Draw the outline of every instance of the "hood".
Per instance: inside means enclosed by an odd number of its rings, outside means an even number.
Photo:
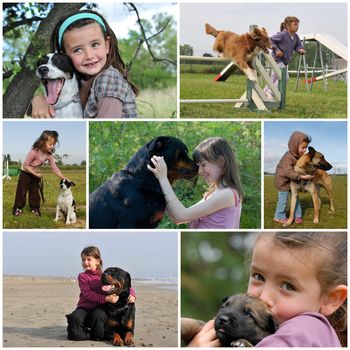
[[[308,139],[308,136],[302,132],[296,131],[291,134],[288,144],[289,151],[296,157],[299,158],[300,156],[298,153],[298,148],[300,144],[304,139]]]

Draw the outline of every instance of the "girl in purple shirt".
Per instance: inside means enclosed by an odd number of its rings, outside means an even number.
[[[60,179],[66,179],[57,166],[53,154],[55,151],[55,146],[58,141],[58,134],[56,131],[44,130],[40,136],[34,143],[31,150],[26,157],[22,165],[16,191],[15,202],[13,208],[13,216],[20,216],[25,205],[27,193],[29,192],[29,198],[28,198],[31,211],[36,216],[41,216],[40,209],[40,182],[42,178],[42,174],[40,173],[41,165],[47,161],[49,162],[52,170]]]
[[[153,172],[158,179],[167,203],[167,211],[170,217],[176,224],[189,222],[189,228],[204,229],[238,229],[240,224],[240,219],[242,204],[243,192],[239,178],[238,165],[234,154],[228,142],[223,137],[212,137],[199,144],[194,151],[193,158],[199,167],[198,174],[204,177],[205,181],[210,185],[209,189],[204,195],[203,199],[189,208],[185,208],[176,195],[171,186],[167,176],[167,167],[163,157],[154,156],[151,160],[155,168],[148,165],[148,169]]]
[[[262,233],[258,235],[253,250],[250,269],[250,276],[247,293],[262,299],[269,307],[280,325],[276,333],[265,338],[255,346],[262,347],[337,347],[346,346],[347,338],[347,232],[278,232],[276,233]],[[220,346],[211,320],[205,326],[193,339],[189,346]]]
[[[105,295],[101,289],[102,260],[100,252],[96,246],[85,247],[81,253],[82,264],[84,271],[78,275],[78,279],[80,291],[79,300],[76,309],[71,314],[66,315],[68,323],[67,331],[69,340],[79,341],[89,339],[96,340],[100,340],[104,339],[105,322],[107,321],[107,314],[101,306],[106,303],[116,303],[118,300],[118,296],[114,294],[110,295]],[[135,302],[135,293],[133,287],[130,290],[129,302]]]

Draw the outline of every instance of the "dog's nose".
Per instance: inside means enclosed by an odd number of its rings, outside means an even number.
[[[221,324],[225,324],[229,322],[229,317],[226,315],[221,315],[219,318],[220,325]]]
[[[43,75],[48,73],[49,70],[48,67],[44,66],[40,66],[38,69],[39,74]]]

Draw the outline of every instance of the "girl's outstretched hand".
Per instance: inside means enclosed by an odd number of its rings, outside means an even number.
[[[158,179],[166,178],[167,176],[167,166],[164,160],[164,157],[153,156],[151,159],[151,161],[154,166],[154,168],[148,164],[147,167]]]
[[[32,117],[35,118],[53,118],[55,114],[55,112],[54,108],[47,103],[45,97],[42,95],[35,95],[32,101]]]

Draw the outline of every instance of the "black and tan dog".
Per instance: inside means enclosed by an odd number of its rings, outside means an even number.
[[[119,297],[117,303],[105,303],[103,306],[107,314],[107,320],[105,334],[106,339],[112,340],[113,345],[118,346],[124,346],[122,345],[130,346],[134,345],[134,338],[133,340],[135,321],[135,303],[128,303],[128,299],[130,294],[131,282],[131,278],[129,273],[117,267],[109,267],[103,273],[101,279],[103,291],[109,294],[115,294]]]
[[[267,305],[259,298],[245,294],[237,294],[224,299],[222,306],[215,318],[214,325],[217,337],[223,347],[251,347],[255,345],[265,337],[272,334],[277,330],[278,326],[276,321],[273,317]],[[188,344],[197,333],[202,329],[205,322],[188,318],[181,318],[181,339],[184,344]]]
[[[185,144],[179,140],[173,137],[160,136],[143,145],[131,159],[127,165],[120,171],[111,176],[107,181],[90,194],[89,206],[90,208],[90,228],[156,228],[164,215],[166,206],[166,201],[161,189],[159,182],[152,172],[146,169],[153,155],[163,156],[167,165],[168,173],[168,178],[171,184],[178,179],[189,179],[197,175],[198,167],[188,156],[188,150]]]
[[[335,212],[332,195],[332,180],[330,175],[326,171],[332,169],[332,165],[326,161],[323,154],[317,151],[311,146],[308,148],[309,152],[301,156],[294,167],[294,170],[303,175],[309,174],[314,176],[312,180],[307,180],[291,181],[290,185],[291,193],[291,201],[290,212],[288,220],[283,226],[286,227],[292,224],[294,216],[297,197],[298,192],[302,190],[308,191],[312,196],[314,211],[314,215],[313,224],[319,224],[319,212],[321,204],[319,193],[319,186],[323,186],[325,189],[328,195],[330,203],[330,211],[331,213]]]

